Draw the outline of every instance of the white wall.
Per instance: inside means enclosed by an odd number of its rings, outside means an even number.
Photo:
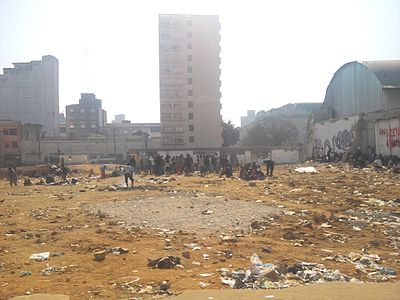
[[[315,124],[315,140],[316,148],[320,149],[325,155],[330,148],[333,152],[340,153],[344,153],[351,145],[354,140],[355,136],[355,131],[354,129],[356,124],[359,119],[359,115],[353,116],[336,120],[330,120],[323,122]]]
[[[375,135],[376,153],[384,155],[393,155],[400,156],[400,118],[391,118],[393,119],[383,120],[377,121],[375,125]]]

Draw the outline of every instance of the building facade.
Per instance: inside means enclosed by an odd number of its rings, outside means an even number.
[[[331,118],[340,118],[361,113],[370,113],[380,111],[385,111],[400,107],[400,60],[389,60],[385,61],[368,61],[360,62],[356,61],[347,63],[338,69],[335,73],[327,88],[325,98],[323,103],[321,109],[329,112]]]
[[[327,88],[325,98],[320,111],[314,114],[315,125],[313,134],[314,138],[313,149],[324,155],[329,151],[348,155],[359,150],[371,160],[376,154],[400,156],[400,130],[398,124],[400,124],[400,60],[389,60],[387,61],[368,61],[360,62],[356,61],[347,63],[340,67],[335,73]]]
[[[160,85],[160,111],[162,146],[167,149],[176,149],[218,147],[222,147],[222,118],[220,112],[221,107],[220,100],[220,25],[218,16],[184,15],[159,15],[159,63]]]
[[[255,110],[247,110],[247,115],[241,117],[241,127],[244,127],[252,123],[256,118],[256,114]]]
[[[115,114],[115,119],[111,121],[113,122],[111,123],[117,123],[119,124],[126,120],[125,118],[125,114],[117,114],[116,116]]]
[[[43,124],[44,133],[49,136],[56,136],[58,132],[59,100],[59,81],[58,60],[53,56],[43,56],[41,61],[33,61],[25,63],[13,63],[14,68],[4,68],[3,73],[0,77],[0,119],[9,119],[21,121],[23,123]]]
[[[20,165],[21,161],[21,149],[22,127],[21,122],[17,121],[9,120],[0,120],[0,167],[12,167]]]
[[[100,132],[100,128],[104,127],[107,122],[106,111],[102,109],[102,101],[96,98],[95,94],[91,93],[82,93],[78,104],[74,104],[66,106],[66,133],[67,137],[74,138],[83,138],[91,135]]]
[[[161,139],[161,134],[160,123],[132,123],[126,120],[122,123],[118,123],[106,124],[101,130],[102,133],[109,137],[114,137],[114,136],[119,138],[124,137],[128,138],[134,136],[138,131],[147,133],[149,138],[156,138]]]

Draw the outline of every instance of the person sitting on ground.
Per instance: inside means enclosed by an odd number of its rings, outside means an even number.
[[[129,187],[128,183],[129,179],[131,182],[131,186],[133,189],[133,181],[134,183],[133,174],[133,170],[132,166],[128,165],[126,165],[123,169],[124,176],[127,189]]]
[[[377,158],[373,161],[372,166],[376,169],[374,170],[378,170],[382,169],[383,165],[382,160],[379,158]]]
[[[24,181],[24,186],[32,186],[33,184],[29,178],[25,178]]]

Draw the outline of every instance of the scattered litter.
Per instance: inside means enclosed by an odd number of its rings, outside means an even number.
[[[20,273],[20,277],[28,276],[32,275],[32,272],[30,271],[21,271]]]
[[[318,171],[313,167],[298,167],[300,168],[296,168],[295,171],[299,173],[318,173]]]
[[[50,255],[50,252],[44,252],[42,253],[33,254],[28,258],[31,260],[39,261],[43,261],[48,259]]]

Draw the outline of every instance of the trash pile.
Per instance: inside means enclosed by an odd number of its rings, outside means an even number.
[[[218,270],[221,275],[221,282],[235,289],[280,289],[296,285],[300,282],[306,283],[332,281],[349,281],[352,279],[336,270],[325,269],[324,265],[316,263],[300,262],[288,267],[284,265],[279,266],[269,263],[263,263],[255,252],[250,258],[251,266],[249,270],[240,269],[236,271],[231,271],[228,269],[222,269]]]
[[[141,294],[164,295],[173,295],[174,293],[171,289],[171,285],[167,280],[165,281],[160,282],[162,283],[151,282],[145,285],[139,284],[138,281],[140,281],[140,277],[136,277],[132,280],[121,284],[121,288],[127,290],[132,293],[141,295]],[[140,298],[133,298],[136,299],[142,299]]]
[[[383,267],[380,264],[380,257],[376,254],[362,254],[351,252],[348,256],[340,255],[336,255],[332,257],[327,257],[322,260],[329,260],[344,263],[353,263],[357,271],[357,272],[365,274],[370,280],[379,281],[386,281],[396,277],[397,273],[395,269]]]

